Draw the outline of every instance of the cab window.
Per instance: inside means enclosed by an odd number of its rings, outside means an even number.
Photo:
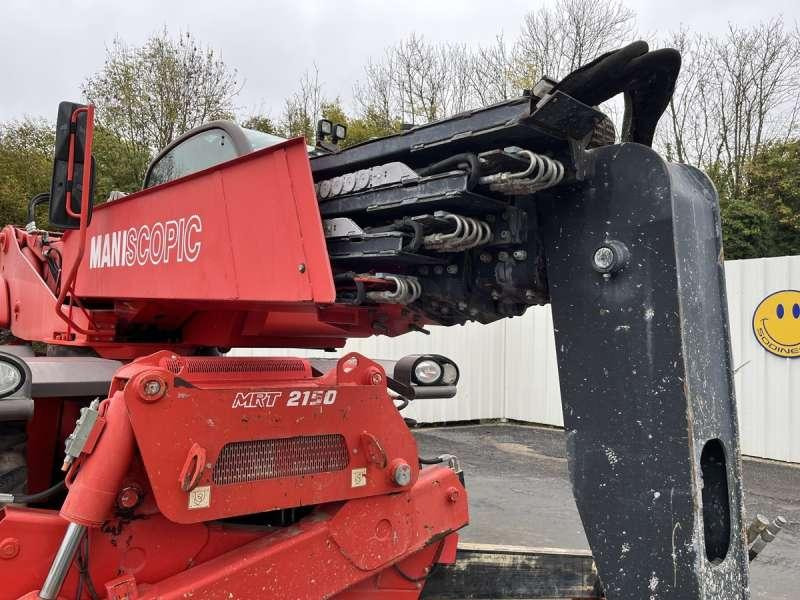
[[[145,184],[146,188],[168,182],[236,158],[237,152],[234,145],[225,131],[219,128],[214,128],[200,132],[177,145],[155,163],[152,168]]]

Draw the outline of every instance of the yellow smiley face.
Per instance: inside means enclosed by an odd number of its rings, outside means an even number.
[[[800,358],[800,291],[794,290],[785,290],[772,294],[764,299],[756,308],[753,319],[753,330],[758,341],[766,350],[778,356],[793,358]]]

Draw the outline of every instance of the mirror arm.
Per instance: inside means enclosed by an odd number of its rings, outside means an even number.
[[[94,112],[94,106],[90,104],[72,111],[71,121],[68,164],[67,171],[66,209],[68,216],[80,219],[79,236],[79,242],[76,255],[67,277],[62,284],[61,288],[55,307],[56,314],[68,325],[67,335],[72,329],[84,335],[92,334],[94,330],[87,330],[79,326],[71,317],[72,309],[71,303],[68,315],[61,310],[67,295],[73,289],[79,267],[83,257],[86,243],[91,186],[92,168],[91,170]],[[75,145],[77,133],[77,122],[78,116],[81,112],[85,112],[87,121],[85,134],[81,204],[80,213],[75,213],[71,208],[75,153]]]

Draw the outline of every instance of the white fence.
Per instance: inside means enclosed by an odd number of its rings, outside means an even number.
[[[425,423],[436,423],[480,419],[504,418],[557,426],[563,426],[552,321],[549,306],[529,310],[523,317],[503,320],[488,326],[474,325],[446,328],[433,327],[431,336],[415,333],[392,339],[379,337],[348,342],[345,351],[356,351],[371,357],[391,359],[414,353],[436,352],[454,359],[461,368],[462,376],[457,397],[449,400],[421,401],[412,403],[404,414]],[[768,353],[757,343],[752,330],[753,312],[762,299],[773,292],[786,289],[800,289],[800,256],[726,262],[726,269],[734,364],[739,369],[735,377],[739,407],[742,450],[747,455],[800,463],[800,359],[781,358]],[[235,354],[305,354],[297,351],[252,350],[238,349]]]

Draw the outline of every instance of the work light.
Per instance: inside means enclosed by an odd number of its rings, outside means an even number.
[[[25,377],[23,371],[17,363],[9,359],[5,356],[0,356],[0,398],[5,397],[14,393],[21,387],[24,382]]]
[[[414,379],[419,383],[425,385],[429,385],[437,383],[440,379],[442,375],[442,368],[439,363],[431,359],[424,359],[419,361],[418,361],[414,367]]]
[[[318,132],[322,137],[326,137],[331,135],[333,131],[333,124],[330,120],[324,119],[320,119],[318,122]]]

